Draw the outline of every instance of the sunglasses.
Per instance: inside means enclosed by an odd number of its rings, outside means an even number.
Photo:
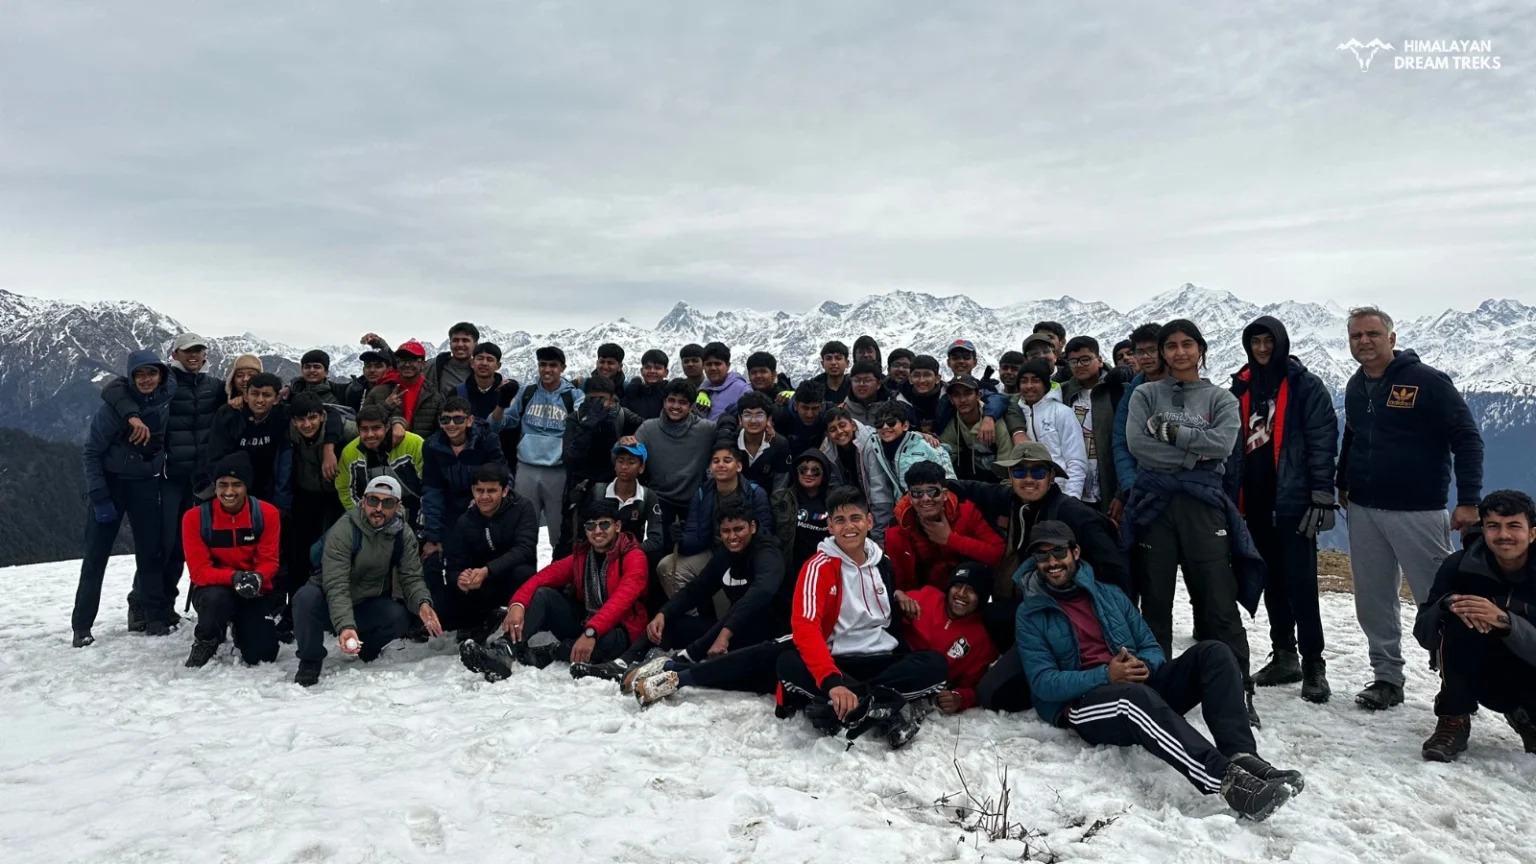
[[[444,426],[454,426],[463,425],[469,422],[469,418],[464,416],[454,415],[448,415],[439,417],[440,424]]]
[[[364,497],[363,502],[366,507],[374,509],[393,510],[397,507],[399,503],[398,499],[374,495],[368,495]]]
[[[590,532],[595,531],[606,532],[610,530],[618,523],[613,520],[609,519],[583,521],[582,526],[584,530]]]
[[[944,489],[937,487],[928,487],[926,488],[915,488],[909,489],[909,495],[915,500],[930,498],[936,499],[941,497],[944,493]]]
[[[1015,466],[1010,469],[1010,476],[1014,479],[1025,479],[1042,480],[1047,478],[1053,469],[1043,466],[1035,466],[1031,467],[1021,466]]]
[[[1070,553],[1070,547],[1052,547],[1054,548],[1032,551],[1031,555],[1038,564],[1044,564],[1052,560],[1068,560]]]
[[[799,476],[818,477],[823,475],[823,471],[819,466],[811,465],[802,465],[797,469]]]
[[[877,428],[893,428],[903,424],[906,421],[888,418],[883,420],[882,420],[877,424]]]

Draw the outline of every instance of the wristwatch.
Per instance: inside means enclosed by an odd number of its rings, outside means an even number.
[[[585,629],[583,633],[584,637],[588,638],[595,639],[597,635],[595,628],[589,626]]]

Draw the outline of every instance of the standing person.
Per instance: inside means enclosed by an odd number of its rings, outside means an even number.
[[[360,410],[368,394],[393,367],[393,356],[391,351],[371,348],[361,353],[359,359],[362,365],[362,375],[353,378],[344,390],[342,402],[355,413]]]
[[[242,407],[245,387],[250,378],[263,372],[263,364],[258,356],[251,354],[242,354],[234,359],[225,382],[225,392],[227,403],[237,408]]]
[[[662,521],[662,502],[654,491],[640,482],[649,454],[645,445],[637,443],[615,444],[611,450],[614,478],[611,482],[595,486],[589,490],[587,501],[610,500],[617,505],[620,530],[631,535],[641,547],[652,570],[664,553],[664,533]]]
[[[821,348],[820,355],[823,372],[813,378],[826,388],[825,404],[829,406],[840,405],[849,396],[851,385],[847,374],[849,366],[849,348],[839,341],[834,340],[826,343]]]
[[[1130,397],[1128,420],[1129,445],[1140,469],[1121,524],[1122,547],[1133,537],[1140,559],[1138,586],[1145,620],[1166,654],[1171,651],[1176,576],[1181,569],[1195,613],[1196,633],[1226,643],[1238,661],[1247,695],[1250,723],[1259,725],[1249,671],[1249,649],[1238,603],[1256,609],[1264,568],[1240,515],[1222,488],[1225,463],[1237,441],[1241,423],[1237,398],[1200,376],[1206,357],[1206,341],[1192,321],[1177,319],[1162,326],[1158,341],[1170,377],[1138,388]]]
[[[717,421],[723,416],[734,414],[738,399],[752,389],[744,377],[730,369],[731,355],[730,349],[721,342],[710,342],[704,349],[704,365],[705,383],[701,386],[697,404],[708,419]]]
[[[339,461],[328,438],[339,438],[343,448],[355,437],[355,423],[350,431],[346,429],[347,422],[336,407],[324,404],[314,392],[305,392],[294,397],[288,407],[290,422],[288,434],[291,453],[291,510],[282,532],[281,558],[283,565],[274,581],[273,592],[281,605],[277,631],[281,640],[291,641],[292,628],[291,597],[308,581],[311,574],[311,548],[344,512],[337,495],[335,482],[339,472]]]
[[[781,404],[793,396],[795,386],[788,376],[778,371],[776,357],[767,351],[757,351],[748,356],[746,363],[748,381],[753,390],[765,396],[774,404]]]
[[[380,376],[378,384],[369,391],[364,404],[381,405],[391,412],[392,426],[401,426],[425,439],[435,433],[443,396],[423,373],[425,366],[425,348],[419,341],[411,340],[398,347],[394,352],[395,368]]]
[[[209,487],[209,445],[216,413],[226,399],[220,380],[204,371],[207,359],[206,340],[194,333],[183,333],[174,340],[168,366],[174,387],[165,434],[165,475],[160,492],[162,513],[164,566],[164,596],[172,611],[169,620],[173,625],[180,620],[174,609],[184,564],[180,527],[182,515],[196,504],[196,493]],[[131,380],[119,377],[102,389],[102,397],[130,427],[130,444],[145,444],[151,433],[141,418],[141,401]],[[129,597],[129,631],[143,631],[145,618],[134,595]]]
[[[585,395],[562,377],[566,366],[565,354],[558,346],[546,346],[536,350],[539,383],[526,386],[503,416],[504,426],[522,430],[518,444],[515,489],[517,495],[532,502],[541,515],[552,546],[558,544],[566,483],[566,468],[563,457],[567,417],[583,403]]]
[[[703,385],[705,381],[703,365],[704,361],[704,347],[694,343],[689,343],[680,349],[679,354],[683,377],[693,385],[696,391]]]
[[[1082,499],[1088,474],[1088,460],[1082,429],[1072,408],[1062,403],[1059,398],[1048,398],[1053,384],[1050,377],[1052,368],[1046,360],[1037,358],[1026,361],[1019,374],[1019,396],[1010,402],[1005,421],[1016,445],[1029,441],[1045,444],[1055,461],[1066,468],[1067,476],[1057,480],[1069,496]]]
[[[193,645],[184,666],[198,669],[210,661],[223,641],[226,629],[232,626],[235,645],[247,666],[276,660],[279,641],[263,595],[273,591],[279,564],[281,518],[276,507],[247,495],[253,478],[248,456],[239,450],[221,459],[213,472],[215,499],[184,513],[180,528],[188,560],[192,599],[198,614]]]
[[[492,432],[499,432],[502,425],[504,413],[522,387],[517,380],[503,377],[499,370],[502,362],[502,351],[496,344],[487,342],[476,343],[471,358],[471,376],[451,394],[464,399],[470,404],[472,414],[476,419],[487,421]]]
[[[1162,325],[1155,323],[1139,325],[1129,336],[1134,345],[1133,355],[1137,365],[1137,372],[1126,386],[1116,409],[1111,443],[1114,457],[1116,479],[1119,488],[1109,510],[1110,517],[1118,522],[1122,514],[1125,500],[1136,480],[1136,461],[1129,449],[1127,424],[1130,395],[1142,384],[1163,379],[1168,374],[1156,341]]]
[[[1355,697],[1358,704],[1370,710],[1385,710],[1403,702],[1404,664],[1400,648],[1400,586],[1405,575],[1416,602],[1425,603],[1438,566],[1451,554],[1450,533],[1476,523],[1483,468],[1483,441],[1466,403],[1447,375],[1422,363],[1412,350],[1398,350],[1391,317],[1375,306],[1352,309],[1348,321],[1350,351],[1360,366],[1345,387],[1346,421],[1336,480],[1340,501],[1347,509],[1357,617],[1367,638],[1375,681]],[[1454,460],[1456,510],[1448,517],[1445,510]]]
[[[896,348],[890,352],[886,359],[886,385],[893,395],[900,392],[902,387],[907,383],[915,353],[908,348]]]
[[[1134,350],[1134,345],[1131,340],[1125,339],[1115,344],[1112,354],[1114,367],[1128,370],[1134,373],[1137,368]]]
[[[144,633],[160,637],[170,633],[170,602],[166,595],[162,546],[163,534],[160,488],[166,457],[166,433],[174,387],[166,366],[147,348],[130,353],[125,372],[138,405],[138,418],[150,434],[134,444],[133,429],[110,404],[101,404],[93,417],[83,450],[83,464],[89,505],[81,570],[72,616],[73,647],[85,647],[95,642],[91,631],[98,612],[105,569],[125,514],[134,532],[136,568],[131,599],[144,617]],[[130,629],[135,623],[130,612]]]
[[[881,440],[872,428],[856,422],[844,406],[837,406],[826,412],[826,435],[819,449],[834,466],[842,485],[859,488],[873,517],[869,533],[876,543],[883,544],[886,533],[894,518],[895,501],[900,497],[882,451]]]
[[[1034,333],[1021,344],[1026,360],[1044,360],[1053,373],[1048,380],[1054,385],[1069,379],[1071,374],[1065,367],[1061,352],[1064,340],[1050,331],[1039,331]],[[1053,386],[1048,393],[1049,398],[1058,399],[1060,395]]]
[[[825,388],[818,380],[802,380],[796,388],[790,404],[778,407],[773,416],[773,425],[777,434],[787,439],[792,452],[800,453],[807,449],[820,447],[824,439],[827,422],[826,415]]]
[[[480,340],[480,330],[471,322],[459,322],[450,327],[448,343],[449,350],[438,354],[427,371],[426,378],[436,393],[445,396],[454,394],[458,388],[473,376],[472,359],[475,346]]]
[[[1000,356],[998,371],[999,380],[1002,386],[1002,392],[1006,395],[1012,396],[1018,394],[1018,376],[1026,359],[1022,352],[1010,350]]]
[[[980,384],[972,375],[960,375],[951,380],[946,387],[949,402],[954,411],[954,419],[946,425],[938,436],[951,458],[957,477],[962,480],[995,480],[992,467],[1001,450],[1005,454],[1011,447],[1012,436],[1006,421],[985,417]],[[983,428],[989,424],[993,434],[991,442],[984,441]]]
[[[580,511],[591,490],[604,487],[616,477],[611,453],[619,440],[634,435],[643,421],[640,416],[619,405],[616,390],[609,375],[595,374],[584,383],[585,399],[575,411],[567,415],[562,457],[566,470],[566,486],[559,537],[554,550],[556,559],[569,554],[574,538],[579,536]]]
[[[452,534],[454,523],[474,505],[473,488],[479,468],[486,465],[505,470],[506,460],[500,448],[499,437],[490,431],[488,424],[473,418],[468,400],[455,396],[445,401],[439,417],[440,430],[423,444],[422,459],[421,530],[419,536],[425,580],[433,598],[435,608],[447,610],[443,544]]]
[[[442,608],[444,628],[457,628],[460,643],[469,638],[480,640],[500,626],[507,600],[536,572],[538,517],[530,502],[520,498],[509,488],[507,470],[503,463],[485,463],[475,469],[471,489],[472,503],[453,525],[444,542],[444,554],[447,579]]]
[[[260,373],[248,378],[240,406],[230,403],[220,407],[216,414],[209,447],[211,458],[217,459],[237,451],[243,451],[249,456],[254,480],[249,492],[286,513],[291,509],[292,446],[288,406],[279,404],[279,392],[282,388],[282,380],[274,373]],[[335,438],[326,445],[334,458]]]
[[[881,349],[875,338],[869,335],[862,335],[854,341],[852,358],[854,363],[865,362],[872,362],[878,370],[882,364]]]
[[[302,393],[312,393],[328,404],[342,404],[343,391],[340,386],[328,379],[331,362],[330,354],[319,348],[307,351],[301,356],[299,377],[292,380],[287,387],[283,401],[290,401],[293,397]]]
[[[623,365],[626,353],[623,347],[615,343],[610,342],[599,345],[593,375],[603,377],[613,383],[613,393],[619,394],[623,392],[625,384]]]
[[[1069,341],[1066,348],[1067,365],[1073,376],[1061,386],[1062,402],[1073,411],[1081,429],[1085,451],[1085,472],[1081,500],[1106,513],[1118,487],[1115,472],[1112,447],[1113,416],[1123,389],[1123,379],[1118,375],[1105,375],[1100,357],[1098,341],[1088,336],[1078,336]]]
[[[1056,369],[1055,381],[1062,382],[1070,379],[1071,373],[1065,363],[1065,345],[1068,340],[1066,330],[1061,323],[1047,320],[1036,323],[1034,330],[1036,334],[1043,334],[1050,337],[1054,354],[1053,359]],[[1026,342],[1025,353],[1029,355],[1029,349]]]
[[[780,544],[785,566],[785,579],[792,579],[808,559],[814,556],[819,545],[828,536],[826,503],[829,490],[841,485],[835,465],[819,450],[809,448],[794,459],[791,484],[771,494],[770,503],[774,518],[774,535]]]
[[[623,389],[622,406],[638,415],[644,420],[650,420],[661,416],[669,367],[669,359],[665,352],[652,348],[642,354],[640,376],[631,380]]]
[[[664,535],[663,550],[672,551],[682,538],[682,530],[693,496],[704,482],[716,436],[716,424],[691,412],[697,390],[685,379],[675,379],[667,384],[662,417],[643,422],[633,438],[620,439],[620,445],[641,444],[647,451],[646,468],[649,486],[659,498]]]
[[[788,439],[771,435],[770,418],[775,407],[773,401],[760,392],[754,391],[743,396],[736,406],[739,429],[735,444],[745,458],[743,476],[769,492],[784,488],[789,483],[790,449]]]
[[[917,431],[923,434],[938,435],[944,427],[942,420],[946,417],[948,407],[944,402],[944,391],[940,376],[938,359],[929,355],[919,355],[912,360],[906,384],[901,390],[901,396],[910,406],[910,413],[913,418],[911,425]]]
[[[880,366],[868,360],[855,362],[849,375],[850,387],[848,398],[842,403],[853,415],[856,420],[867,425],[873,425],[873,415],[876,409],[891,398],[881,379]]]
[[[1242,339],[1249,361],[1233,378],[1231,392],[1238,398],[1242,425],[1226,474],[1227,494],[1237,500],[1255,544],[1266,563],[1265,604],[1270,622],[1271,660],[1253,676],[1257,686],[1265,687],[1302,682],[1301,698],[1321,704],[1329,699],[1317,577],[1317,535],[1332,528],[1335,520],[1333,483],[1337,445],[1337,418],[1329,392],[1321,380],[1290,354],[1289,334],[1281,321],[1262,315],[1244,329]]]

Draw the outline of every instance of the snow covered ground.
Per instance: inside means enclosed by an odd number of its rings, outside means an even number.
[[[290,647],[276,666],[245,669],[226,650],[204,670],[184,670],[190,626],[163,640],[126,634],[122,601],[131,580],[131,558],[112,560],[95,647],[73,651],[66,627],[79,565],[70,562],[0,570],[10,611],[0,629],[0,842],[8,862],[392,862],[904,862],[1020,860],[1027,847],[1017,840],[991,842],[963,830],[936,800],[962,791],[954,760],[979,798],[998,794],[1000,767],[1009,768],[1013,819],[1031,831],[1035,859],[1119,861],[1511,862],[1536,860],[1530,816],[1536,806],[1536,763],[1500,718],[1485,713],[1475,719],[1471,751],[1450,767],[1422,763],[1418,747],[1432,727],[1433,678],[1413,648],[1407,705],[1380,717],[1353,706],[1352,693],[1370,679],[1348,596],[1323,597],[1335,700],[1324,707],[1303,703],[1294,687],[1260,691],[1260,751],[1277,764],[1305,771],[1308,789],[1263,825],[1237,823],[1217,798],[1200,796],[1179,776],[1142,751],[1086,748],[1071,735],[1026,716],[933,716],[910,749],[892,754],[881,741],[844,746],[813,734],[803,720],[777,721],[766,698],[692,691],[643,713],[610,682],[572,681],[559,665],[491,686],[462,668],[447,640],[392,648],[370,666],[332,654],[319,687],[305,691],[289,683],[297,665]],[[1267,644],[1262,617],[1249,628],[1257,658]],[[1190,631],[1186,609],[1176,632]]]

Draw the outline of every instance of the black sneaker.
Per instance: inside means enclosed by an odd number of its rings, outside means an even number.
[[[483,673],[484,669],[480,656],[481,652],[479,644],[474,639],[467,639],[459,644],[459,656],[462,664],[470,671],[477,674]]]
[[[517,660],[523,664],[540,669],[546,668],[557,660],[556,653],[560,645],[560,640],[549,638],[536,645],[529,641],[522,643],[521,651],[517,654]]]
[[[1326,661],[1321,656],[1312,658],[1305,658],[1302,662],[1302,680],[1301,697],[1305,700],[1313,703],[1322,704],[1328,702],[1331,696],[1331,688],[1327,679],[1326,670]]]
[[[1305,787],[1304,777],[1299,771],[1282,769],[1278,769],[1259,756],[1252,754],[1239,754],[1231,758],[1231,762],[1235,763],[1251,774],[1266,782],[1276,780],[1284,784],[1293,796],[1301,793]]]
[[[147,621],[145,613],[136,607],[130,606],[127,613],[127,628],[130,633],[145,632]]]
[[[1461,753],[1467,750],[1470,732],[1471,715],[1445,715],[1437,717],[1436,729],[1422,746],[1422,757],[1428,761],[1446,763],[1455,761]]]
[[[858,706],[846,715],[843,722],[847,730],[846,739],[851,742],[872,731],[884,734],[889,730],[891,721],[901,710],[906,703],[899,693],[886,687],[874,687],[867,693],[860,696]]]
[[[486,645],[477,647],[476,651],[479,670],[487,682],[495,682],[507,679],[511,676],[513,667],[518,661],[520,652],[517,647],[504,640],[497,640]]]
[[[804,713],[814,729],[830,736],[840,734],[844,729],[842,722],[837,717],[830,703],[823,703],[817,702],[805,706]]]
[[[94,638],[89,629],[85,630],[78,630],[73,632],[72,646],[76,648],[86,647],[94,643]]]
[[[909,704],[899,709],[892,717],[887,726],[887,741],[892,750],[901,749],[913,740],[921,729],[922,719]]]
[[[1387,710],[1402,703],[1404,699],[1403,689],[1400,685],[1378,680],[1368,686],[1356,695],[1355,701],[1360,706],[1373,711]]]
[[[1256,709],[1254,702],[1255,693],[1251,689],[1245,692],[1244,700],[1247,718],[1250,727],[1255,728],[1262,728],[1262,720]]]
[[[1507,722],[1522,740],[1525,752],[1529,754],[1536,754],[1536,719],[1532,715],[1530,711],[1524,708],[1519,708],[1504,715]]]
[[[220,643],[213,640],[205,640],[197,639],[194,643],[184,665],[188,668],[200,668],[207,664],[214,656]]]
[[[1267,818],[1291,797],[1290,789],[1279,780],[1265,781],[1247,771],[1234,761],[1229,764],[1224,774],[1221,785],[1221,795],[1228,805],[1238,812],[1240,818],[1258,822]]]
[[[573,679],[593,678],[610,681],[621,681],[630,667],[622,658],[604,663],[573,663],[570,668],[570,674]]]
[[[301,660],[293,683],[306,688],[311,687],[318,683],[323,666],[323,660]]]
[[[145,623],[143,632],[149,636],[161,637],[170,635],[171,629],[169,623],[165,621],[155,620],[150,620]]]
[[[1268,663],[1252,676],[1254,684],[1261,687],[1268,687],[1292,684],[1303,681],[1303,671],[1300,665],[1298,655],[1295,651],[1276,650]]]

